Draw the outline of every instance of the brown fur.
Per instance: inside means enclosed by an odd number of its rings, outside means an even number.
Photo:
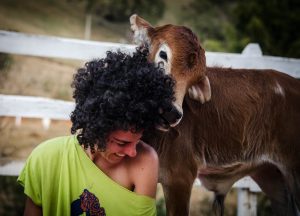
[[[161,43],[167,43],[172,51],[172,58],[171,73],[176,82],[175,91],[177,91],[176,97],[185,96],[175,102],[183,109],[183,117],[179,124],[165,133],[149,134],[145,136],[145,140],[154,146],[159,154],[160,162],[160,180],[164,189],[168,214],[179,216],[189,214],[189,203],[191,188],[195,178],[199,177],[203,185],[216,194],[216,210],[218,215],[223,215],[223,199],[235,181],[247,175],[251,176],[261,187],[264,192],[270,197],[275,215],[299,215],[296,205],[300,208],[300,81],[285,74],[272,70],[254,70],[206,67],[204,51],[199,44],[198,40],[188,28],[170,25],[155,28],[147,25],[150,44],[150,60],[154,61],[154,57],[158,51]],[[206,94],[204,86],[210,85],[211,98],[203,104],[186,95],[188,88],[194,86],[202,93]],[[203,77],[207,77],[209,82],[203,83]],[[136,16],[136,20],[142,19]]]

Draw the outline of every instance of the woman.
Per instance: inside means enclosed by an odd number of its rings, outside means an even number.
[[[155,200],[156,189],[158,174],[158,160],[157,155],[153,148],[141,141],[144,130],[153,130],[161,121],[160,114],[170,107],[173,99],[173,82],[170,77],[164,75],[163,71],[147,61],[146,52],[137,50],[132,56],[119,52],[108,52],[106,58],[86,63],[85,67],[78,70],[72,85],[74,89],[75,108],[71,116],[72,125],[71,132],[77,135],[54,138],[39,145],[30,155],[23,170],[18,179],[19,183],[23,185],[27,198],[24,215],[80,215],[84,213],[88,215],[156,215]]]

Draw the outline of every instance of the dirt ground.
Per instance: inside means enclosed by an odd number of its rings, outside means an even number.
[[[0,148],[0,152],[2,163],[7,159],[7,161],[12,160],[25,160],[33,149],[36,146],[43,141],[54,137],[66,135],[70,134],[70,127],[71,125],[69,121],[58,121],[52,120],[49,129],[47,130],[43,128],[41,119],[33,119],[23,118],[20,126],[15,125],[15,118],[9,117],[2,117],[0,120],[0,128],[1,134]]]
[[[10,65],[6,72],[2,72],[3,77],[0,80],[0,93],[3,94],[16,95],[39,96],[52,98],[66,100],[72,100],[72,93],[71,84],[73,75],[79,67],[82,67],[84,63],[81,61],[58,59],[36,57],[15,55],[9,55]]]

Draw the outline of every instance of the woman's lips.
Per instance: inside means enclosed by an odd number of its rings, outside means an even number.
[[[126,154],[116,153],[114,154],[119,157],[124,157],[125,155]]]

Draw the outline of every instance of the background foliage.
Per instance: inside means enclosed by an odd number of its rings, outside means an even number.
[[[41,12],[51,10],[54,12],[59,8],[70,8],[70,10],[65,10],[68,14],[76,13],[78,18],[84,21],[85,14],[92,14],[94,21],[93,31],[104,26],[113,31],[120,36],[128,35],[128,19],[131,14],[136,13],[152,23],[153,25],[170,23],[188,26],[197,33],[205,49],[211,51],[240,52],[248,43],[253,42],[259,43],[265,55],[271,55],[300,58],[300,0],[267,0],[263,1],[257,0],[185,0],[181,1],[163,0],[66,0],[62,1],[54,0],[42,0],[38,2],[31,0],[27,0],[25,5],[20,4],[21,0],[1,0],[1,4],[12,7],[18,12],[24,13],[25,8],[30,7],[39,19],[34,22],[38,23],[47,21],[49,25],[47,28],[55,28],[59,24],[65,24],[59,22],[57,17],[44,17]],[[79,9],[83,5],[84,10]],[[71,20],[67,22],[75,22]]]
[[[197,32],[203,42],[205,47],[214,51],[219,51],[240,52],[243,47],[250,42],[254,42],[259,43],[263,50],[264,54],[271,55],[293,57],[300,58],[300,31],[298,30],[300,26],[300,2],[297,0],[267,0],[263,1],[257,0],[250,0],[246,1],[240,0],[194,0],[183,6],[183,12],[178,21],[186,25],[191,25],[193,29]]]
[[[206,49],[214,51],[240,52],[248,43],[253,42],[259,43],[263,50],[264,54],[271,55],[293,57],[300,58],[300,31],[298,30],[300,26],[300,4],[299,0],[267,0],[263,1],[257,0],[187,0],[181,2],[179,5],[180,9],[176,11],[176,23],[189,26],[198,34]],[[166,10],[171,9],[170,4],[178,4],[174,2],[171,3],[166,0],[81,0],[86,2],[87,7],[87,11],[92,11],[95,15],[104,19],[109,22],[127,22],[129,16],[134,13],[137,13],[154,24],[162,18]]]
[[[80,2],[84,1],[86,10],[89,13],[93,13],[97,16],[104,18],[107,22],[116,22],[118,23],[123,22],[127,22],[130,15],[134,13],[143,14],[145,18],[151,21],[155,22],[162,17],[165,10],[165,2],[162,0],[76,0]]]
[[[237,5],[233,13],[234,17],[235,26],[239,31],[240,39],[246,41],[255,41],[259,43],[264,51],[268,54],[300,58],[300,33],[299,29],[300,25],[300,0],[268,0],[264,1],[254,0],[246,1],[238,0]]]

